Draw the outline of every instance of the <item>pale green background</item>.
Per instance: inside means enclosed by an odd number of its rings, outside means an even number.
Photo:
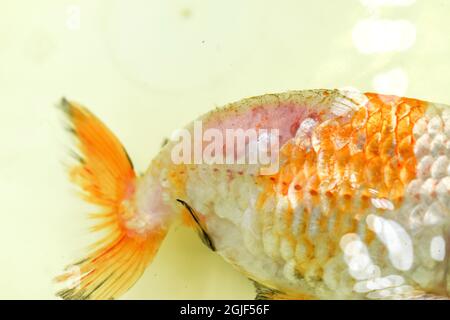
[[[137,168],[142,172],[157,152],[163,139],[175,129],[214,107],[248,96],[295,89],[353,87],[366,91],[379,89],[403,93],[412,97],[450,103],[450,0],[418,0],[406,6],[366,7],[360,0],[313,0],[245,1],[241,0],[77,1],[48,0],[34,1],[1,0],[0,5],[0,176],[1,212],[0,298],[54,299],[55,286],[50,281],[68,262],[82,254],[88,239],[85,215],[86,209],[67,181],[62,162],[67,156],[67,141],[54,105],[63,95],[86,104],[116,132],[128,150]],[[182,227],[173,228],[155,260],[138,283],[123,298],[253,298],[251,283],[203,246],[196,235]],[[362,54],[352,36],[358,23],[366,19],[401,19],[415,29],[415,37],[401,51],[367,54]]]

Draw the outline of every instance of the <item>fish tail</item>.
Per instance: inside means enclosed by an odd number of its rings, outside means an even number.
[[[101,121],[85,108],[76,103],[62,99],[60,106],[67,117],[69,124],[69,130],[75,135],[77,142],[77,152],[75,156],[77,164],[70,169],[70,178],[80,189],[84,199],[100,208],[99,212],[89,215],[96,222],[90,231],[103,234],[101,238],[93,244],[85,258],[67,267],[66,272],[55,278],[56,282],[63,284],[65,288],[56,294],[64,299],[114,299],[126,292],[139,278],[156,253],[166,233],[166,229],[161,226],[156,226],[149,231],[143,232],[136,232],[126,223],[136,215],[134,200],[137,179],[130,159],[126,151],[115,136]]]

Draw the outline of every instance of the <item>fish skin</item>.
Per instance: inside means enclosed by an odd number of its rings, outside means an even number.
[[[249,171],[245,165],[172,165],[169,159],[174,142],[169,142],[154,161],[143,180],[155,177],[161,182],[166,205],[172,206],[174,216],[181,212],[174,199],[179,198],[190,204],[201,216],[218,254],[252,279],[269,287],[286,293],[310,295],[319,298],[380,298],[406,296],[423,293],[448,296],[448,244],[442,261],[431,258],[429,248],[433,238],[442,237],[447,245],[449,236],[449,170],[442,167],[450,161],[449,107],[417,100],[372,94],[360,94],[334,90],[311,90],[250,98],[210,113],[201,118],[207,127],[279,127],[284,134],[280,161],[282,165],[278,174],[270,176],[260,176]],[[317,125],[304,132],[288,132],[286,128],[298,127],[313,118]],[[255,123],[253,112],[262,108]],[[273,112],[281,121],[271,121]]]
[[[205,128],[232,129],[274,128],[281,130],[280,169],[275,175],[260,175],[254,167],[247,165],[174,164],[170,155],[177,142],[169,141],[151,163],[148,170],[136,183],[137,231],[145,233],[158,219],[171,222],[187,212],[177,199],[182,200],[194,209],[200,225],[214,245],[215,252],[251,279],[286,296],[302,296],[320,299],[361,299],[412,298],[424,296],[448,297],[450,293],[449,261],[450,181],[450,107],[429,102],[392,96],[334,90],[305,90],[248,98],[211,112],[199,118]],[[186,127],[192,134],[195,127],[192,123]]]

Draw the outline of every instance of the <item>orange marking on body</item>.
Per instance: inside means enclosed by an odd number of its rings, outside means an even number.
[[[293,239],[292,228],[291,228],[293,217],[293,209],[291,204],[289,202],[288,208],[283,218],[286,229],[284,233],[284,234],[292,244]]]
[[[326,122],[319,123],[313,134],[315,138],[313,147],[303,149],[301,141],[290,140],[282,149],[280,153],[282,166],[280,174],[267,179],[273,190],[286,196],[290,184],[294,183],[296,200],[304,205],[297,246],[304,246],[305,253],[300,255],[303,261],[297,261],[299,273],[304,273],[309,263],[314,257],[314,240],[307,235],[312,209],[321,206],[321,201],[325,196],[330,201],[329,212],[322,212],[318,222],[320,232],[327,232],[330,236],[327,241],[331,253],[337,253],[341,236],[349,232],[357,232],[359,221],[371,205],[371,198],[386,198],[392,201],[395,207],[400,206],[404,198],[405,189],[409,182],[415,178],[414,140],[412,134],[413,126],[426,110],[426,103],[418,100],[367,93],[368,103],[354,112],[352,117],[337,117]],[[376,236],[368,229],[364,240],[370,242]],[[330,231],[327,227],[329,219],[335,214],[335,222]],[[325,205],[322,210],[328,210]]]

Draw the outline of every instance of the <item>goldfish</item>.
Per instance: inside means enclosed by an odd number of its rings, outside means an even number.
[[[77,273],[63,273],[55,279],[59,282],[75,281],[77,285],[65,288],[57,293],[63,299],[116,299],[130,289],[153,260],[170,227],[178,220],[198,234],[203,243],[256,284],[256,299],[446,299],[450,296],[449,258],[450,220],[450,106],[404,97],[354,91],[319,89],[270,94],[243,99],[207,113],[178,131],[164,144],[143,175],[137,175],[129,156],[117,137],[89,110],[76,102],[63,99],[60,104],[77,142],[76,164],[69,171],[70,178],[84,195],[84,199],[98,207],[98,212],[90,215],[94,224],[92,231],[104,235],[81,260],[70,265]]]

